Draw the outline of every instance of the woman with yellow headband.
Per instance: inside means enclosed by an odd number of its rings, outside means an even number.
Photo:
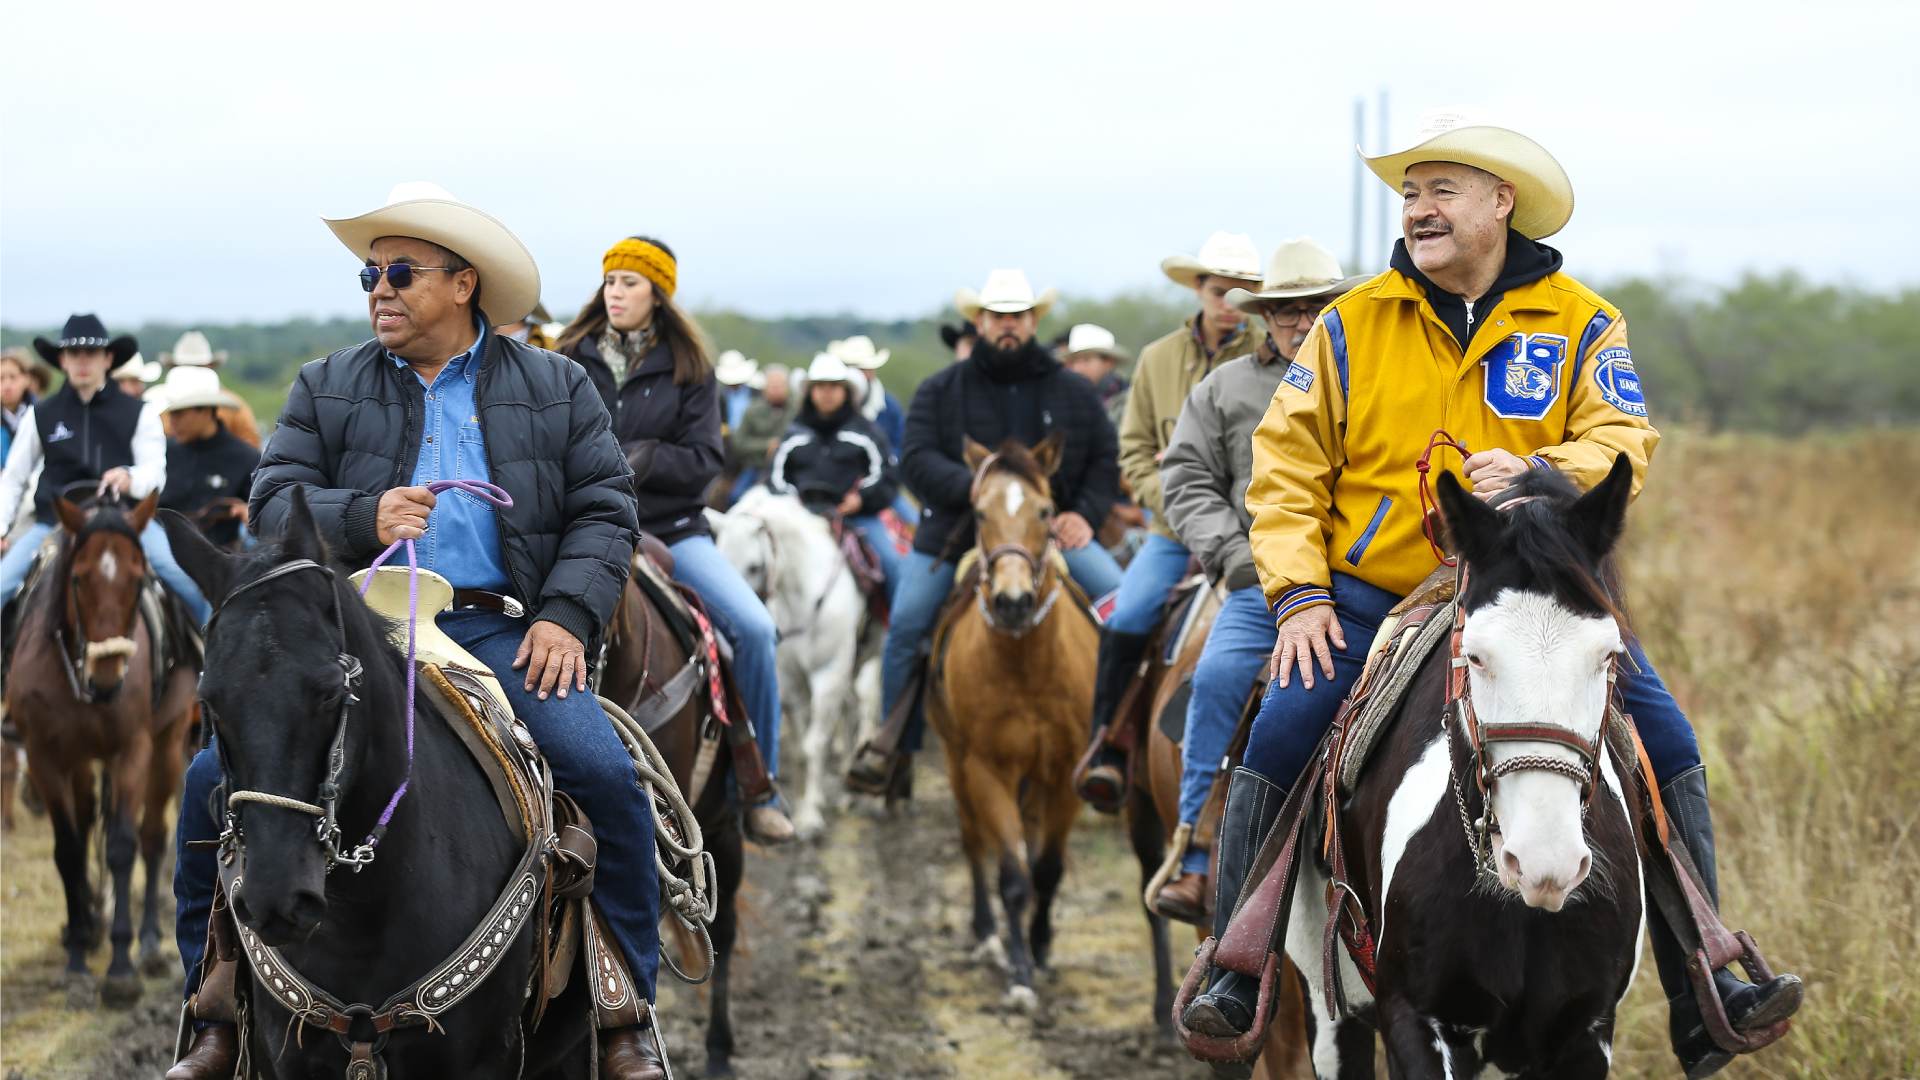
[[[558,340],[556,350],[582,364],[598,388],[612,418],[613,429],[632,467],[640,528],[668,545],[675,557],[674,577],[698,592],[734,650],[734,670],[770,777],[777,771],[781,715],[775,655],[776,627],[764,604],[713,544],[704,513],[704,493],[723,467],[724,457],[718,387],[702,331],[674,301],[678,264],[670,248],[656,239],[634,236],[617,242],[603,257],[603,282]],[[747,830],[761,842],[782,843],[795,835],[775,789],[745,793]]]

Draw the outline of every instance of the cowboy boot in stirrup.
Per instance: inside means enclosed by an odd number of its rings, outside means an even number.
[[[1217,840],[1217,877],[1214,904],[1213,937],[1224,939],[1241,890],[1264,840],[1286,801],[1286,791],[1248,768],[1238,767],[1233,771]],[[1235,972],[1217,970],[1207,990],[1194,998],[1181,1019],[1190,1030],[1209,1036],[1232,1039],[1248,1032],[1257,1009],[1258,981]],[[1251,1072],[1248,1065],[1215,1065],[1217,1075],[1246,1076]],[[1284,940],[1285,912],[1281,912],[1282,926],[1275,931],[1275,940]]]
[[[611,1080],[665,1080],[668,1074],[650,1018],[646,1023],[602,1032],[600,1039],[601,1060],[600,1075]]]
[[[187,1052],[165,1074],[164,1080],[228,1080],[234,1076],[238,1054],[237,1029],[233,1023],[211,1023],[195,1031]]]
[[[189,1046],[172,1068],[165,1074],[165,1080],[226,1080],[234,1075],[238,1054],[235,987],[238,969],[239,947],[223,889],[216,892],[209,920],[200,986],[188,1003],[186,1022],[198,1022]]]
[[[778,789],[768,771],[751,726],[740,720],[728,726],[727,735],[736,784],[745,809],[743,820],[748,836],[762,845],[775,846],[793,841],[797,832],[780,804]]]
[[[1658,905],[1648,905],[1648,930],[1661,983],[1668,997],[1671,1043],[1689,1080],[1710,1076],[1730,1063],[1734,1055],[1716,1043],[1707,1030],[1687,972],[1687,955]],[[1661,797],[1674,839],[1683,844],[1700,875],[1708,900],[1719,910],[1713,826],[1710,815],[1704,766],[1694,766],[1661,787]],[[1737,1031],[1761,1029],[1792,1016],[1800,1006],[1804,991],[1800,978],[1788,972],[1759,985],[1748,983],[1724,967],[1714,972],[1714,982],[1732,1027]]]
[[[1103,630],[1097,662],[1090,746],[1084,768],[1076,782],[1076,792],[1094,809],[1109,814],[1119,812],[1126,796],[1125,757],[1120,751],[1107,744],[1107,735],[1120,701],[1136,672],[1151,636]]]

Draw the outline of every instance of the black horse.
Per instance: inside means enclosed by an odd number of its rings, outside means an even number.
[[[233,915],[305,978],[342,1001],[378,1004],[444,962],[486,915],[525,850],[502,814],[487,778],[457,735],[420,700],[407,702],[405,659],[390,643],[386,627],[348,584],[346,568],[332,562],[304,499],[296,494],[283,543],[234,557],[213,548],[184,517],[163,515],[177,560],[219,610],[209,631],[202,699],[220,749],[227,791],[260,792],[308,803],[323,802],[335,729],[344,728],[337,778],[337,817],[342,849],[368,834],[408,774],[406,709],[414,712],[410,794],[399,802],[372,861],[354,872],[330,862],[309,813],[257,799],[237,805],[241,887],[231,899]],[[536,1034],[523,1028],[532,958],[531,919],[522,919],[491,977],[428,1026],[395,1027],[379,1049],[390,1077],[576,1077],[591,1069],[590,1010],[580,977],[552,1004]],[[348,1076],[345,1041],[303,1025],[272,995],[256,988],[244,997],[251,1019],[246,1049],[256,1070],[267,1076]],[[359,683],[353,686],[343,656],[358,659]]]

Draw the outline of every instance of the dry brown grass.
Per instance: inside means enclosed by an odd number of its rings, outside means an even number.
[[[1789,1039],[1727,1071],[1745,1077],[1908,1077],[1920,1075],[1920,979],[1912,960],[1920,944],[1920,729],[1920,435],[1901,431],[1790,441],[1675,435],[1660,448],[1653,477],[1629,524],[1629,590],[1637,631],[1699,733],[1711,781],[1727,922],[1751,930],[1777,967],[1796,971],[1808,982],[1808,1001]],[[1623,1015],[1617,1066],[1624,1075],[1671,1075],[1663,1002],[1648,958]]]

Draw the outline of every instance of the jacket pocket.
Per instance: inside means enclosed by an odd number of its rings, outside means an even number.
[[[1349,564],[1357,567],[1388,513],[1394,500],[1389,496],[1383,496],[1367,526],[1346,553],[1345,559]]]

